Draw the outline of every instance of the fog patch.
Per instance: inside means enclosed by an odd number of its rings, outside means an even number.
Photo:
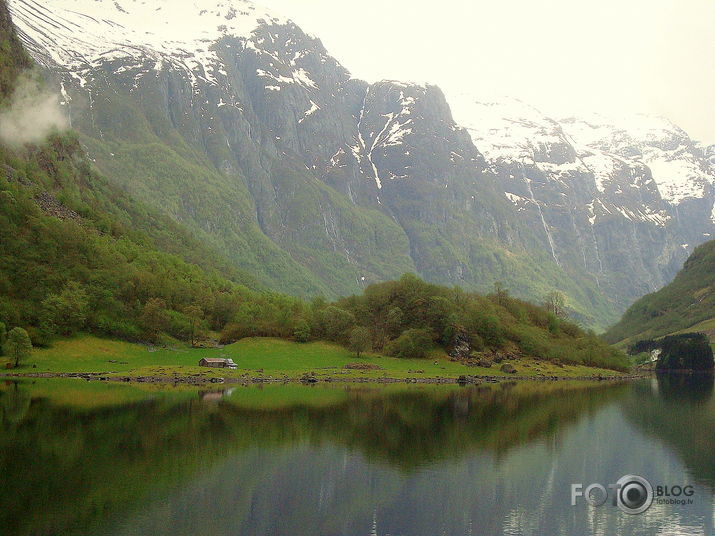
[[[27,75],[19,78],[16,88],[8,104],[0,110],[0,142],[8,145],[19,146],[29,143],[38,143],[44,141],[51,132],[65,130],[68,125],[65,113],[60,105],[58,95],[49,91],[36,80]]]

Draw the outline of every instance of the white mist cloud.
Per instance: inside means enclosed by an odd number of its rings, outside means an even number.
[[[17,147],[26,143],[35,143],[43,141],[51,132],[58,130],[63,130],[67,128],[67,119],[59,103],[58,96],[43,89],[37,81],[28,76],[19,78],[18,84],[8,106],[0,110],[0,142]]]

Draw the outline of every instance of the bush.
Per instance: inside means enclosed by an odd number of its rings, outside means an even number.
[[[305,343],[309,341],[311,336],[311,332],[310,325],[304,320],[300,320],[297,324],[293,334],[295,341],[301,343]]]
[[[548,331],[553,335],[556,335],[560,333],[560,319],[556,315],[552,313],[548,313],[547,318]]]
[[[336,342],[345,343],[348,338],[348,331],[355,323],[355,316],[350,312],[338,307],[331,305],[322,310],[316,315],[318,323],[322,326],[322,330],[326,339]]]
[[[239,323],[231,322],[226,325],[222,331],[220,337],[220,344],[232,344],[245,337],[251,336],[245,326]]]
[[[54,339],[54,334],[50,331],[41,326],[40,327],[28,326],[27,330],[26,330],[29,336],[34,347],[50,347]]]
[[[50,294],[42,303],[42,322],[46,329],[63,336],[70,336],[84,327],[89,307],[88,296],[83,286],[76,282],[70,281],[59,294]]]
[[[405,331],[396,339],[388,343],[384,350],[388,355],[403,358],[420,358],[425,357],[432,344],[432,335],[428,330],[422,329],[410,329]]]

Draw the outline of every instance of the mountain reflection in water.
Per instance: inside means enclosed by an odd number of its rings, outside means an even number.
[[[386,388],[277,386],[239,387],[231,391],[147,391],[131,386],[56,380],[4,384],[0,389],[0,480],[0,525],[13,535],[87,534],[108,535],[275,535],[596,534],[655,534],[662,528],[678,534],[713,534],[715,411],[712,380],[660,378],[629,384],[544,383],[528,382],[461,388],[449,386],[391,386]],[[609,504],[599,508],[570,504],[571,483],[610,483],[627,473],[640,474],[654,483],[695,485],[693,506],[654,505],[643,515],[627,516]]]

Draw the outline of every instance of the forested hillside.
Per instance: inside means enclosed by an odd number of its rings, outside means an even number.
[[[674,281],[660,290],[641,298],[627,310],[620,322],[611,328],[606,334],[607,340],[613,342],[627,340],[634,342],[639,339],[649,339],[685,330],[690,331],[702,331],[710,335],[712,340],[715,333],[715,269],[715,241],[710,241],[698,247],[688,259]]]
[[[80,328],[130,338],[142,337],[140,318],[148,298],[161,299],[173,321],[166,326],[178,335],[190,323],[185,313],[188,306],[197,305],[211,322],[220,322],[221,302],[250,291],[236,283],[256,286],[253,278],[220,261],[220,256],[202,244],[170,219],[139,203],[98,175],[73,132],[56,132],[44,141],[19,147],[0,144],[0,320],[9,327],[19,325],[29,327],[35,343],[45,343],[54,335],[67,335]],[[17,40],[4,0],[0,4],[0,106],[7,110],[19,77],[32,77],[32,63]]]

